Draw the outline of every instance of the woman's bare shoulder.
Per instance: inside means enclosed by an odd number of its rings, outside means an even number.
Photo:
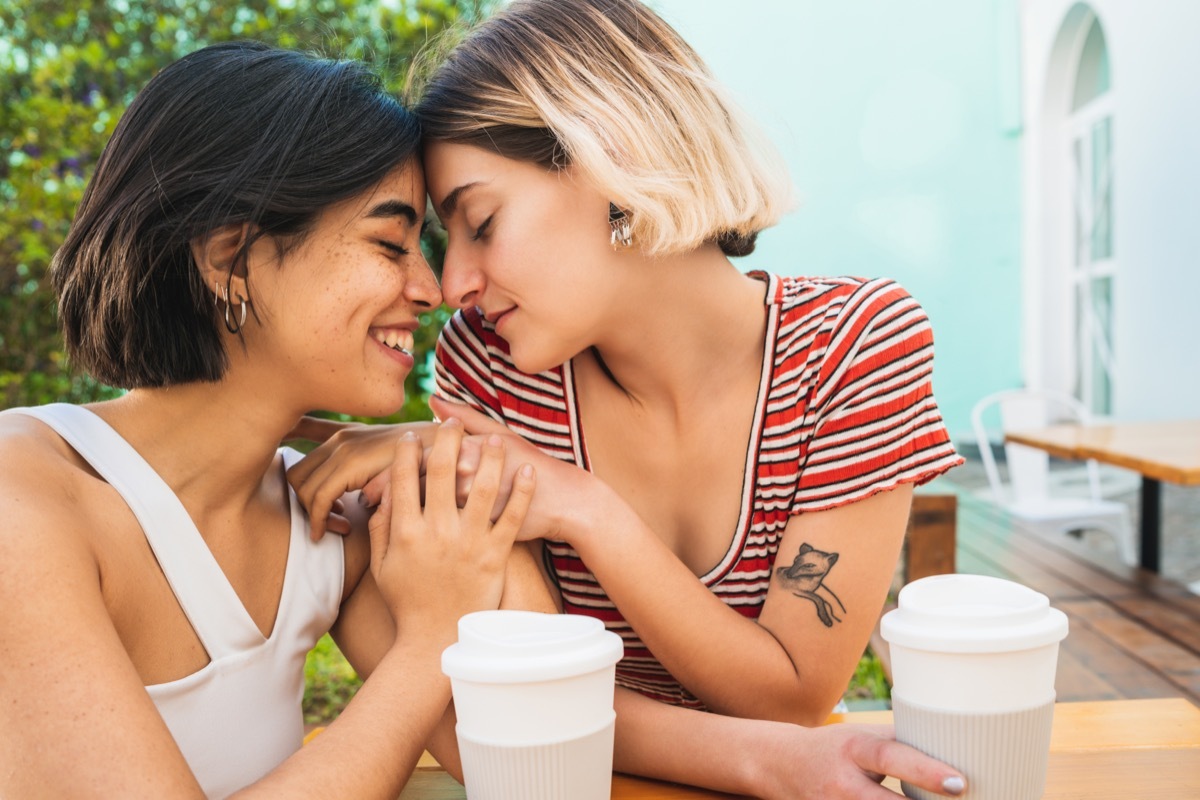
[[[104,484],[70,446],[48,426],[33,417],[19,414],[2,414],[0,418],[0,516],[6,523],[0,527],[0,540],[35,535],[42,546],[51,546],[86,529],[90,515],[89,494]]]
[[[0,480],[19,480],[34,470],[42,478],[45,472],[58,473],[62,478],[93,475],[73,448],[48,425],[35,417],[18,413],[0,414],[0,452],[4,452],[4,458],[0,460]]]

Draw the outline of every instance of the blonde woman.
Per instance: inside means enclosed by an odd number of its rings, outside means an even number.
[[[636,0],[516,0],[466,37],[432,73],[419,102],[430,198],[450,237],[441,282],[446,302],[461,310],[443,332],[438,351],[438,415],[460,417],[472,433],[507,432],[524,440],[541,485],[521,535],[539,543],[557,608],[598,617],[625,639],[626,653],[618,668],[618,765],[649,774],[666,764],[652,728],[634,723],[650,701],[741,718],[815,725],[825,719],[844,691],[882,606],[903,537],[912,489],[958,463],[931,393],[932,338],[926,316],[906,292],[890,280],[741,274],[729,259],[752,251],[756,237],[790,206],[789,186],[778,157],[736,110],[690,47],[662,20]],[[330,441],[291,474],[318,520],[332,495],[363,485],[387,466],[388,431],[357,431]],[[666,776],[697,782],[694,762]]]

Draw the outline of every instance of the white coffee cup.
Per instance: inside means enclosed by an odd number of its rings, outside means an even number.
[[[1044,791],[1055,695],[1054,684],[1059,643],[1068,633],[1067,617],[1049,605],[1048,597],[1018,583],[987,576],[956,574],[927,577],[904,586],[898,596],[898,608],[883,616],[880,633],[889,644],[893,677],[892,697],[897,739],[955,767],[966,776],[970,800],[1037,800]],[[921,798],[938,797],[908,784],[902,784],[907,796]]]
[[[442,653],[442,670],[450,677],[458,722],[457,731],[467,793],[469,800],[609,800],[615,713],[613,709],[615,665],[623,653],[623,641],[593,617],[504,610],[470,613],[459,621],[459,641]]]

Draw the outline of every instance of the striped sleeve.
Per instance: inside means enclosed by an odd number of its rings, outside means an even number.
[[[480,316],[476,310],[458,311],[441,331],[435,351],[435,394],[448,400],[464,403],[503,423],[501,404],[495,386],[491,361]]]
[[[903,288],[888,279],[865,282],[844,300],[821,339],[822,353],[809,396],[810,437],[803,449],[792,513],[825,509],[860,500],[903,483],[922,484],[961,462],[953,447],[932,393],[933,336],[926,313]]]

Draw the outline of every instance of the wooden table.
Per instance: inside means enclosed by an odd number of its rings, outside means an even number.
[[[1187,421],[1053,426],[1034,430],[1005,432],[1005,440],[1040,449],[1060,458],[1084,460],[1090,459],[1137,471],[1142,475],[1140,536],[1141,542],[1141,567],[1156,572],[1160,570],[1161,506],[1161,481],[1190,486],[1200,486],[1200,419]]]
[[[1065,800],[1069,798],[1137,800],[1181,800],[1200,797],[1200,709],[1183,699],[1160,699],[1063,703],[1056,706],[1045,800]],[[716,800],[733,796],[715,792],[617,775],[613,778],[612,800]],[[426,762],[415,774],[399,800],[466,800],[465,789],[432,762]],[[891,723],[891,711],[834,715],[831,722]],[[884,785],[899,793],[899,782],[889,778]]]

